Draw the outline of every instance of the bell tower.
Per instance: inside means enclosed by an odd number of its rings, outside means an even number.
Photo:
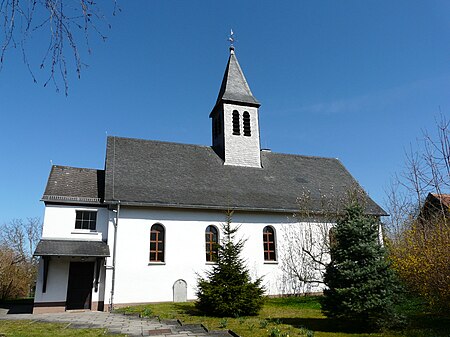
[[[252,167],[261,167],[260,150],[259,115],[259,110],[260,104],[253,95],[243,73],[236,57],[234,47],[231,45],[229,58],[216,103],[210,115],[212,119],[212,144],[215,151],[222,157],[225,165],[243,166]]]

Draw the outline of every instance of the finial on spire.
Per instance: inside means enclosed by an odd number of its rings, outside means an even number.
[[[230,52],[234,52],[234,41],[235,43],[234,33],[232,29],[230,31],[230,36],[229,34],[228,40],[230,43]]]

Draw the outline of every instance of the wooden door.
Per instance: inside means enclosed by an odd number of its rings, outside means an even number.
[[[67,310],[80,309],[91,309],[91,299],[94,275],[94,262],[71,262],[69,269],[69,275],[67,293],[66,308]]]

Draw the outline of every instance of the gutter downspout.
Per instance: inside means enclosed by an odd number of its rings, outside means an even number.
[[[113,308],[113,303],[115,286],[116,256],[117,236],[117,231],[120,212],[120,199],[117,203],[116,215],[116,219],[114,225],[114,243],[113,247],[112,266],[112,274],[111,293],[110,298],[109,311],[112,312]]]

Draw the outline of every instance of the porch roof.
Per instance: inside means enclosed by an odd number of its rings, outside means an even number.
[[[87,257],[109,257],[110,253],[108,245],[104,242],[100,241],[86,241],[88,240],[81,241],[71,240],[43,239],[39,241],[33,256],[64,256]]]

